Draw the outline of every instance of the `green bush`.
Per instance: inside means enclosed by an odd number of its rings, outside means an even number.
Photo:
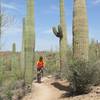
[[[12,100],[12,95],[13,95],[9,89],[7,92],[6,90],[6,93],[8,100]]]
[[[98,66],[95,67],[95,66],[96,65],[89,62],[79,60],[81,61],[76,60],[78,61],[72,61],[74,62],[70,64],[69,67],[69,73],[67,73],[68,75],[67,74],[67,78],[71,83],[72,89],[74,93],[78,94],[82,94],[86,92],[89,92],[91,86],[95,85],[97,81],[99,82],[100,80],[98,80],[98,78],[100,76],[100,70],[98,70]],[[97,77],[95,76],[99,76]]]
[[[98,60],[93,66],[95,69],[94,81],[94,85],[100,85],[100,60]]]

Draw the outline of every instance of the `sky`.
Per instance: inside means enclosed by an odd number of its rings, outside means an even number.
[[[53,34],[52,29],[53,26],[57,26],[59,23],[59,13],[60,15],[59,8],[59,0],[35,0],[35,8],[34,6],[35,12],[35,27],[36,41],[35,46],[36,50],[41,51],[50,50],[54,50],[54,51],[59,49],[59,39]],[[8,27],[2,28],[4,29],[2,37],[2,50],[6,51],[11,50],[12,50],[12,44],[15,43],[16,43],[16,47],[17,51],[20,51],[22,47],[22,41],[23,23],[23,19],[26,15],[26,0],[1,0],[1,2],[2,8],[6,15],[12,19],[11,22],[11,24],[7,23],[10,25]],[[100,0],[87,0],[87,9],[89,28],[89,37],[90,41],[92,39],[99,40],[100,43]],[[72,28],[73,4],[73,0],[65,0],[65,16],[66,20],[67,36],[68,44],[71,45],[72,45]]]

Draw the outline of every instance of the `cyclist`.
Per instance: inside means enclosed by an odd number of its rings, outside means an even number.
[[[45,64],[44,60],[42,56],[40,56],[38,61],[37,62],[36,66],[37,68],[37,74],[40,70],[43,78],[43,70],[45,66]]]

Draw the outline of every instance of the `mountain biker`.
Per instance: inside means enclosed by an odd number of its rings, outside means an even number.
[[[38,61],[37,62],[37,66],[36,64],[37,70],[37,72],[41,70],[42,76],[43,78],[43,70],[45,66],[45,64],[44,60],[42,56],[40,56]]]

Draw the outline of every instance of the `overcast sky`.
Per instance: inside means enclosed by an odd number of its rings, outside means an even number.
[[[57,39],[52,32],[52,26],[57,26],[59,23],[59,0],[34,0],[35,2],[35,24],[36,42],[36,50],[52,50],[50,49],[57,50],[59,47],[58,37]],[[11,50],[12,48],[12,43],[14,42],[16,43],[16,47],[19,52],[21,50],[22,36],[22,22],[23,18],[26,14],[26,0],[1,0],[2,7],[7,15],[13,17],[14,17],[14,23],[11,24],[9,28],[7,28],[3,35],[2,43],[3,43],[2,49],[5,50]],[[90,40],[93,38],[100,41],[100,0],[87,0],[87,9],[88,13],[89,31],[89,36]],[[66,16],[67,34],[68,44],[72,45],[72,18],[73,4],[73,0],[65,0],[65,10]]]

